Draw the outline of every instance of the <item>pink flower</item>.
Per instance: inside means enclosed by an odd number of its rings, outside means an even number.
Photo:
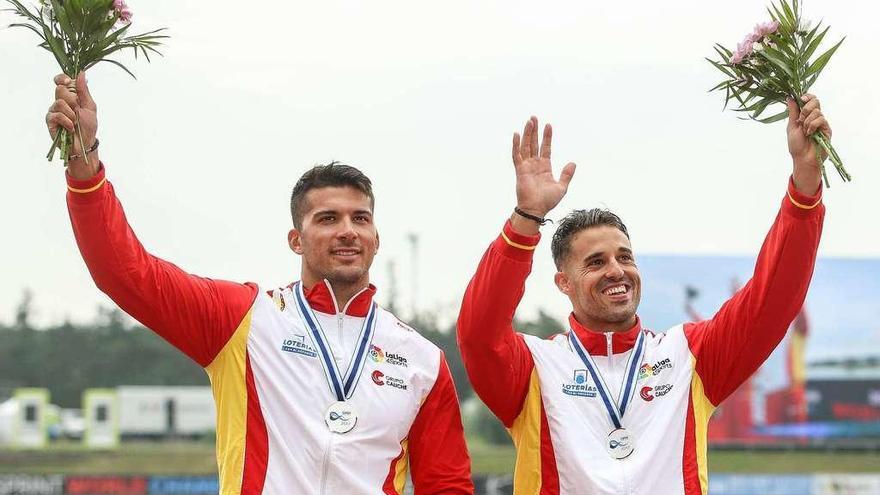
[[[735,52],[731,57],[730,62],[733,64],[739,64],[748,57],[752,53],[753,49],[753,43],[749,37],[748,37],[736,46],[738,47]]]
[[[119,16],[119,21],[125,23],[129,23],[133,15],[132,11],[127,5],[124,0],[113,0],[113,8]]]
[[[779,26],[779,21],[771,21],[764,23],[760,23],[756,25],[754,31],[751,36],[758,38],[754,41],[759,41],[769,35],[774,33],[778,30]]]

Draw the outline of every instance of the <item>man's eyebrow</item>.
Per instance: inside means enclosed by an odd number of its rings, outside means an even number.
[[[586,256],[582,261],[587,262],[597,258],[602,258],[603,254],[600,250],[599,252],[595,252]]]

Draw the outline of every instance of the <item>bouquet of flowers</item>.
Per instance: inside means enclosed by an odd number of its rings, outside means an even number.
[[[116,52],[131,47],[136,58],[139,52],[149,61],[150,52],[161,55],[157,49],[165,35],[159,34],[164,28],[137,35],[128,35],[132,14],[124,0],[40,0],[36,10],[32,11],[18,0],[6,0],[13,6],[8,10],[25,20],[9,27],[22,27],[33,31],[42,41],[38,46],[52,53],[64,73],[73,79],[81,72],[100,62],[108,62],[121,68],[134,78],[133,73],[121,63],[108,57]],[[74,138],[62,127],[55,137],[47,157],[51,162],[56,150],[60,148],[60,155],[66,164]],[[82,150],[87,150],[76,119],[75,132]]]
[[[771,21],[758,24],[752,32],[732,51],[719,44],[714,47],[721,60],[706,59],[725,75],[726,79],[711,89],[725,92],[725,109],[732,99],[739,106],[733,110],[749,114],[748,118],[764,123],[771,123],[785,119],[788,114],[787,108],[768,117],[760,118],[767,108],[776,103],[785,106],[788,98],[792,99],[802,108],[803,102],[800,97],[812,87],[832,56],[844,40],[842,39],[816,58],[812,58],[828,31],[828,26],[820,31],[821,22],[812,27],[801,18],[801,10],[798,0],[781,0],[779,6],[772,4],[768,11]],[[817,153],[825,184],[829,184],[822,157],[822,150],[829,157],[844,182],[852,180],[830,141],[819,130],[809,137],[816,143]]]

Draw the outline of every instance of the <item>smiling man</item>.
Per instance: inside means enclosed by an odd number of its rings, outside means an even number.
[[[455,389],[444,356],[438,348],[373,301],[376,289],[369,281],[369,270],[380,243],[373,216],[374,198],[370,180],[356,168],[335,163],[312,168],[299,179],[291,195],[292,228],[287,237],[291,249],[302,258],[301,280],[279,289],[261,290],[255,283],[242,284],[193,276],[147,252],[132,231],[98,156],[96,108],[82,74],[76,81],[76,93],[68,76],[56,76],[55,100],[45,120],[53,137],[62,126],[70,132],[78,115],[86,151],[75,142],[67,172],[68,206],[78,246],[96,284],[123,309],[201,365],[209,375],[217,407],[217,456],[222,494],[402,494],[409,470],[416,494],[473,494],[468,457]]]
[[[824,214],[821,196],[819,163],[809,135],[818,129],[830,138],[831,131],[814,96],[804,95],[802,110],[789,101],[788,148],[793,160],[793,172],[779,212],[758,257],[753,278],[709,320],[680,325],[659,333],[645,329],[636,313],[641,298],[641,279],[627,229],[618,216],[603,209],[574,210],[561,221],[550,244],[556,268],[555,285],[570,301],[569,331],[545,340],[515,332],[511,322],[522,295],[545,217],[564,197],[576,167],[570,162],[555,180],[550,163],[552,131],[547,125],[539,148],[537,118],[531,117],[522,136],[514,135],[512,155],[516,173],[516,209],[482,259],[464,297],[457,328],[463,360],[475,391],[509,430],[517,450],[514,494],[705,494],[708,488],[706,430],[712,411],[761,365],[781,340],[804,300],[813,270]]]

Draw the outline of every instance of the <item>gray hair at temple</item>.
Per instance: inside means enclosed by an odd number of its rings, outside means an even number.
[[[562,263],[569,254],[573,237],[578,233],[584,230],[600,226],[610,226],[618,229],[629,239],[628,230],[618,215],[606,209],[595,208],[588,210],[573,210],[561,220],[557,229],[552,238],[551,250],[556,269],[561,270]]]

